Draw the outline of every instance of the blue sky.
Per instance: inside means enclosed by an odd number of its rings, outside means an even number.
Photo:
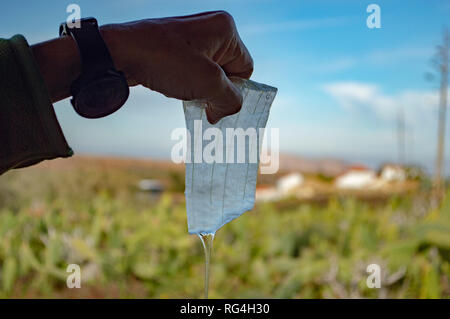
[[[410,1],[314,0],[307,1],[237,0],[185,0],[60,1],[11,1],[3,4],[0,13],[0,37],[8,37],[21,32],[31,44],[57,36],[58,25],[67,18],[66,8],[69,3],[80,4],[82,16],[95,16],[101,24],[146,18],[179,15],[219,9],[226,10],[234,16],[239,31],[255,61],[255,71],[251,79],[277,87],[279,91],[267,125],[280,128],[281,151],[315,157],[335,157],[376,166],[383,162],[397,160],[396,118],[399,108],[403,108],[406,120],[407,136],[407,159],[430,169],[434,163],[437,129],[437,108],[436,83],[426,82],[424,75],[430,68],[430,61],[436,45],[440,42],[442,27],[447,24],[450,11],[450,2],[434,0]],[[170,158],[170,151],[175,142],[170,140],[170,132],[177,127],[184,127],[184,118],[180,100],[167,99],[158,93],[140,87],[132,89],[130,99],[123,108],[108,118],[96,120],[86,120],[76,115],[67,99],[55,104],[57,115],[69,143],[77,153],[166,158]],[[368,29],[366,7],[374,2],[381,7],[381,29]],[[447,155],[450,156],[450,137],[447,133]]]

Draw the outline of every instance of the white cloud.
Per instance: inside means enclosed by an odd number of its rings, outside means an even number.
[[[435,118],[435,114],[438,103],[438,96],[436,92],[428,91],[420,91],[406,90],[399,93],[390,95],[382,92],[377,85],[367,83],[355,82],[335,82],[324,85],[324,90],[334,98],[341,107],[350,112],[368,112],[374,114],[379,119],[386,121],[391,121],[395,120],[400,109],[403,108],[405,114],[405,118],[408,124],[416,124],[428,122]]]

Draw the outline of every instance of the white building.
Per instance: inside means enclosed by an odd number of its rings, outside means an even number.
[[[383,166],[381,170],[381,174],[380,178],[385,181],[391,182],[394,181],[405,181],[406,179],[406,171],[401,166],[392,164],[388,164]]]
[[[281,197],[280,192],[275,187],[261,186],[257,186],[256,190],[255,197],[256,202],[262,202],[275,201],[280,199]]]
[[[372,186],[376,183],[377,179],[376,172],[366,167],[360,166],[354,166],[347,169],[347,171],[340,175],[336,178],[335,183],[336,187],[342,189],[361,189],[368,188]]]
[[[291,173],[289,174],[284,176],[277,180],[277,190],[282,194],[286,194],[298,187],[302,185],[304,181],[304,177],[299,173]]]

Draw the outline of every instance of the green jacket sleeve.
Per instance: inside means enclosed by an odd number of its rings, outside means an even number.
[[[71,156],[73,152],[67,143],[57,120],[46,86],[37,66],[30,48],[24,37],[19,34],[9,39],[0,39],[0,175],[9,169],[30,166],[43,160]]]

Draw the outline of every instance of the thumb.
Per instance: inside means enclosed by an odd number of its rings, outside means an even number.
[[[234,114],[240,111],[243,103],[243,98],[241,92],[230,80],[220,66],[216,65],[218,69],[213,72],[214,74],[211,80],[215,85],[214,93],[211,97],[206,99],[207,104],[206,113],[208,122],[215,124],[223,117]]]

